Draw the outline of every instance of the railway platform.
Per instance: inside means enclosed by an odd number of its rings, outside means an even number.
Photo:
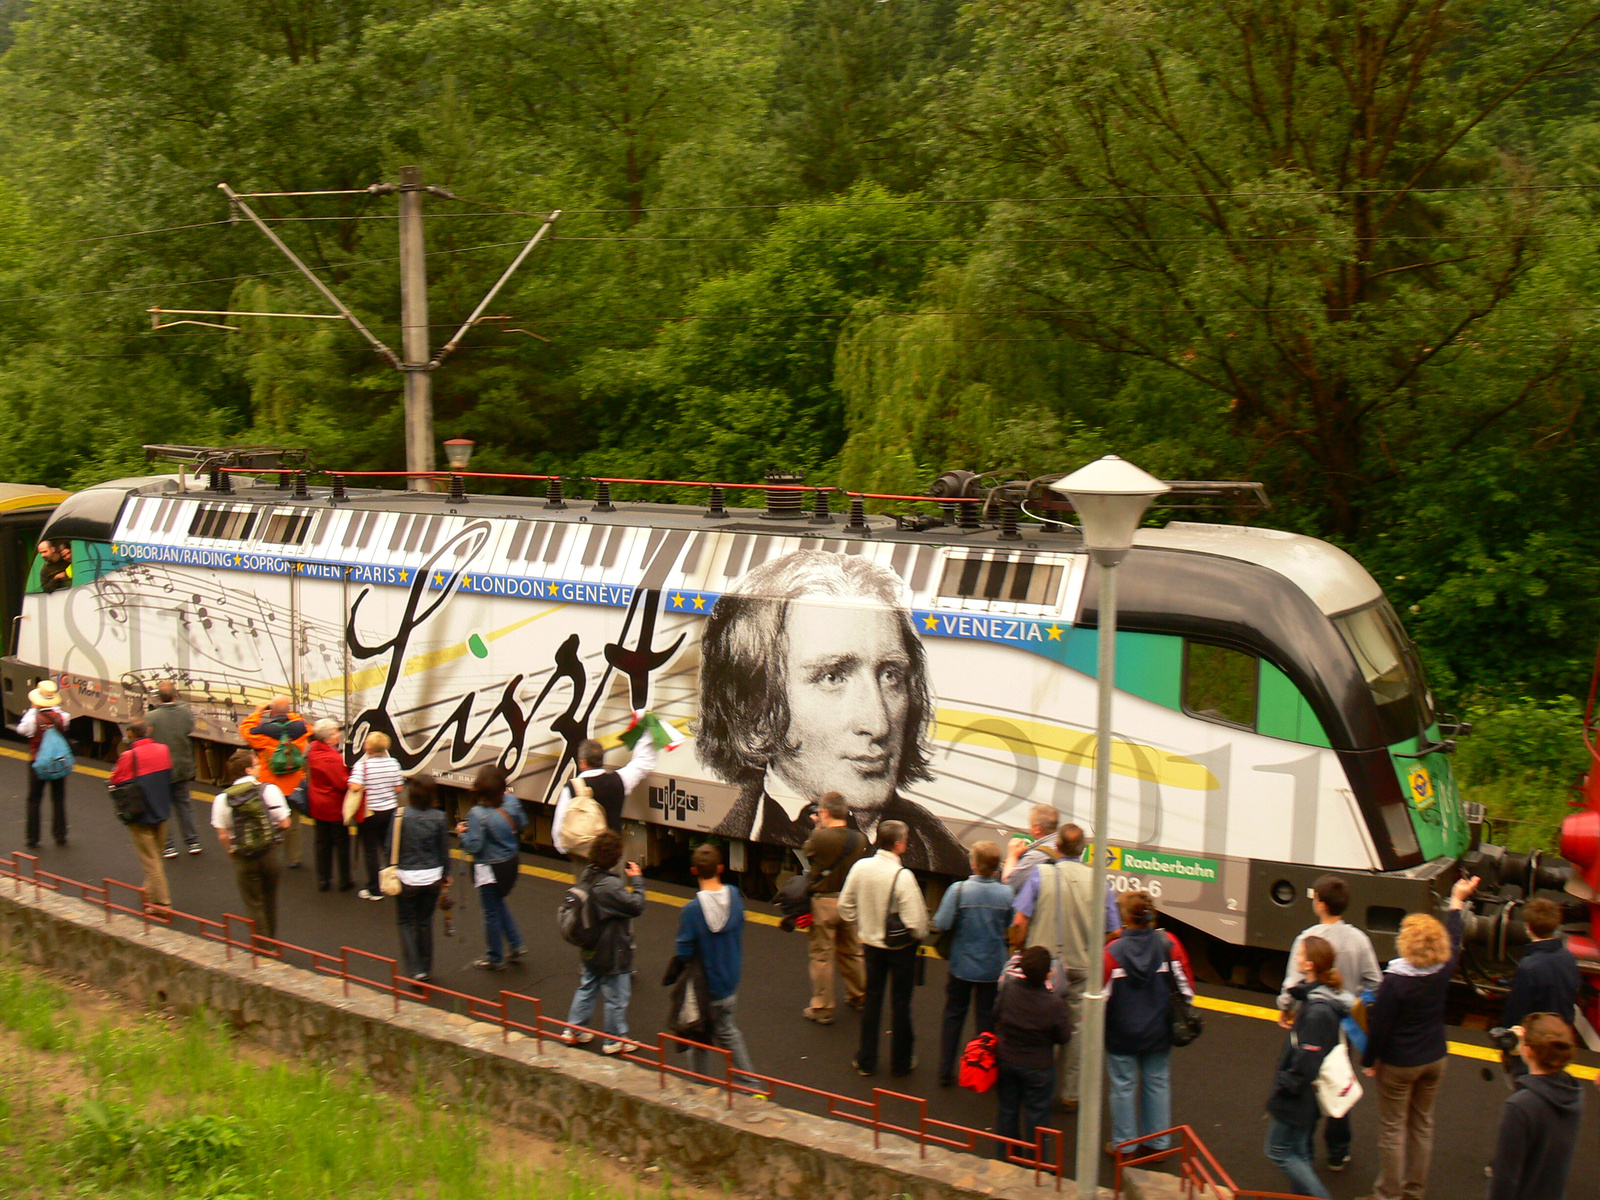
[[[921,1064],[907,1079],[860,1080],[851,1067],[857,1028],[847,1008],[835,1026],[819,1027],[800,1016],[809,992],[804,938],[782,932],[766,906],[752,905],[747,917],[739,1018],[758,1071],[818,1090],[870,1099],[874,1083],[925,1100],[928,1117],[978,1129],[993,1127],[994,1099],[936,1084],[937,1035],[944,990],[944,964],[933,958],[913,1003]],[[1199,1001],[1207,1021],[1203,1037],[1172,1055],[1173,1120],[1189,1127],[1242,1190],[1280,1191],[1285,1181],[1263,1156],[1264,1103],[1283,1033],[1274,1022],[1270,995],[1201,984]],[[481,917],[463,870],[457,876],[456,936],[437,939],[435,981],[451,989],[492,1000],[504,989],[541,998],[548,1014],[563,1017],[578,976],[577,952],[556,931],[553,912],[571,876],[563,861],[524,855],[521,881],[509,900],[528,946],[527,958],[502,973],[476,972],[469,965],[482,951]],[[1505,1088],[1486,1036],[1457,1028],[1438,1106],[1430,1195],[1466,1198],[1482,1194]],[[392,957],[398,950],[392,901],[369,902],[350,893],[318,893],[310,866],[283,875],[278,936],[309,949],[336,954],[342,945]],[[77,879],[139,881],[138,857],[106,794],[104,767],[82,763],[68,782],[69,845],[39,848],[39,868]],[[688,889],[647,880],[650,902],[637,925],[637,970],[630,1019],[635,1036],[653,1043],[667,1012],[667,989],[658,986]],[[176,908],[214,919],[239,908],[231,868],[213,838],[200,856],[183,855],[166,863]],[[1376,1110],[1369,1098],[1354,1110],[1354,1152],[1348,1171],[1323,1176],[1336,1200],[1369,1194],[1376,1167]],[[0,843],[8,851],[22,847],[27,765],[14,747],[0,747]],[[1600,1178],[1600,1096],[1590,1091],[1573,1179]],[[1056,1114],[1066,1136],[1065,1162],[1073,1163],[1074,1116]],[[1575,1072],[1591,1082],[1596,1076],[1596,1056],[1584,1053]],[[1114,1182],[1109,1158],[1100,1182],[1109,1188]]]

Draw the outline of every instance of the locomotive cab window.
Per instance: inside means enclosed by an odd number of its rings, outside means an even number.
[[[1258,702],[1260,660],[1253,655],[1222,647],[1188,640],[1185,645],[1184,682],[1184,709],[1193,716],[1254,730],[1256,726]]]
[[[35,554],[26,580],[25,591],[29,594],[51,592],[90,583],[131,560],[116,553],[110,545],[102,542],[72,540],[66,544],[67,553],[48,561],[43,555]]]
[[[1332,618],[1357,663],[1391,744],[1422,735],[1435,721],[1420,661],[1406,632],[1386,599]]]

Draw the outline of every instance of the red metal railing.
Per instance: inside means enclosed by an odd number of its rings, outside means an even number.
[[[353,984],[390,996],[398,1014],[402,999],[437,1007],[449,1006],[469,1018],[500,1027],[505,1042],[515,1033],[532,1037],[540,1054],[547,1039],[560,1040],[563,1033],[620,1042],[624,1048],[616,1057],[654,1070],[663,1089],[669,1076],[722,1088],[731,1109],[736,1094],[772,1099],[781,1091],[823,1102],[828,1116],[872,1128],[875,1146],[886,1132],[915,1140],[924,1159],[929,1145],[973,1152],[990,1145],[1009,1162],[1033,1170],[1036,1187],[1042,1174],[1050,1173],[1059,1192],[1065,1172],[1065,1140],[1061,1131],[1040,1127],[1031,1142],[928,1117],[926,1099],[875,1087],[869,1101],[734,1067],[731,1051],[660,1032],[654,1045],[544,1015],[540,998],[503,990],[496,1001],[402,976],[396,959],[345,945],[334,955],[257,933],[251,919],[226,912],[220,922],[173,909],[149,906],[144,887],[106,878],[97,886],[42,870],[37,856],[17,851],[8,859],[0,858],[0,880],[10,880],[15,894],[31,886],[36,897],[45,892],[72,895],[102,909],[108,922],[117,913],[140,921],[144,935],[156,924],[184,932],[189,924],[200,938],[221,943],[230,960],[235,949],[249,953],[253,969],[265,958],[340,980],[347,997]],[[721,1075],[704,1074],[669,1061],[672,1053],[696,1051],[721,1057]],[[113,888],[137,898],[138,908],[113,901]],[[532,1021],[514,1019],[513,1007],[532,1010]],[[899,1116],[908,1106],[914,1115],[910,1120]],[[366,966],[371,974],[352,968]]]
[[[1114,1195],[1120,1198],[1123,1192],[1123,1173],[1125,1168],[1177,1158],[1183,1196],[1188,1200],[1209,1195],[1228,1200],[1314,1200],[1300,1194],[1239,1189],[1190,1126],[1182,1125],[1114,1145]],[[1175,1135],[1178,1141],[1168,1149],[1127,1156],[1125,1151],[1149,1141]]]

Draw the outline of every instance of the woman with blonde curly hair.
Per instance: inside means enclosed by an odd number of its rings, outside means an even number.
[[[1462,945],[1462,909],[1479,884],[1477,878],[1458,880],[1452,889],[1446,924],[1427,913],[1412,913],[1403,920],[1397,941],[1400,956],[1389,962],[1369,1016],[1368,1043],[1362,1060],[1365,1074],[1378,1079],[1380,1169],[1372,1200],[1415,1200],[1424,1194],[1432,1148],[1434,1104],[1446,1062],[1445,1004]]]

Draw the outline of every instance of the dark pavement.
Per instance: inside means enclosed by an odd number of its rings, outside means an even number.
[[[841,1002],[837,1025],[820,1027],[800,1016],[809,992],[804,936],[784,934],[762,904],[762,915],[747,922],[739,1018],[758,1071],[849,1096],[870,1098],[872,1084],[927,1098],[929,1116],[981,1128],[993,1126],[994,1099],[937,1086],[937,1043],[945,980],[942,961],[928,960],[926,985],[914,997],[920,1067],[907,1079],[860,1079],[851,1068],[859,1021]],[[1173,1054],[1173,1120],[1190,1124],[1241,1188],[1283,1189],[1287,1182],[1263,1157],[1264,1101],[1285,1034],[1267,1019],[1210,1009],[1202,1038]],[[564,885],[547,874],[562,873],[563,861],[524,855],[524,874],[509,901],[529,949],[528,959],[502,973],[475,972],[468,965],[484,949],[480,911],[461,863],[456,866],[456,937],[436,936],[435,982],[464,992],[494,996],[502,987],[543,998],[546,1014],[563,1018],[578,978],[576,950],[561,941],[552,919]],[[1429,1196],[1459,1200],[1484,1194],[1483,1166],[1492,1156],[1504,1083],[1480,1078],[1484,1062],[1452,1056],[1436,1114],[1436,1140]],[[311,865],[311,828],[301,834],[307,867],[283,875],[279,934],[287,941],[329,953],[344,945],[398,957],[393,901],[370,902],[351,893],[318,893]],[[47,838],[38,852],[44,869],[93,883],[107,875],[136,885],[142,877],[133,844],[114,817],[103,779],[87,773],[99,764],[84,764],[68,783],[69,846],[57,848]],[[638,959],[630,1021],[633,1036],[650,1042],[666,1017],[667,993],[658,983],[669,960],[685,889],[646,881],[652,901],[637,924]],[[197,804],[197,823],[206,829],[203,855],[166,861],[175,907],[207,918],[240,910],[230,867],[209,830],[209,805]],[[1370,1091],[1354,1112],[1354,1153],[1349,1171],[1323,1176],[1337,1200],[1369,1194],[1376,1168],[1376,1111]],[[0,831],[0,852],[22,848],[27,767],[14,748],[0,749],[0,794],[9,797]],[[1570,1196],[1591,1196],[1600,1168],[1599,1093],[1586,1083],[1584,1128]],[[1257,1009],[1272,1002],[1267,995],[1201,985],[1207,1002]],[[1452,1030],[1454,1040],[1485,1046],[1480,1033]],[[781,1089],[775,1100],[797,1107],[809,1107]],[[1068,1163],[1073,1119],[1063,1116],[1069,1135]]]

